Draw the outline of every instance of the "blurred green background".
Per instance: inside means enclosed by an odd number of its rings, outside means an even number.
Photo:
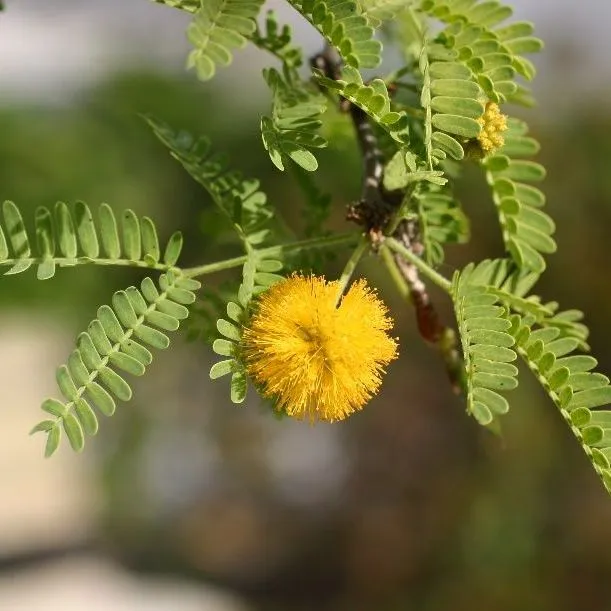
[[[102,435],[88,446],[79,479],[91,519],[84,531],[66,539],[147,575],[175,575],[235,593],[248,609],[266,611],[454,610],[475,611],[611,609],[611,503],[569,430],[526,370],[512,397],[503,440],[491,437],[465,416],[462,404],[451,392],[440,359],[418,339],[411,310],[396,297],[383,269],[371,258],[362,267],[394,311],[402,356],[390,368],[381,393],[364,411],[343,424],[317,425],[275,419],[252,393],[246,408],[231,405],[225,383],[206,379],[212,355],[205,343],[179,341],[151,367],[149,376],[135,384],[136,398],[102,423]],[[198,263],[238,254],[233,243],[211,244],[210,233],[216,222],[209,199],[155,139],[138,113],[151,113],[173,126],[208,135],[246,175],[257,177],[292,229],[302,231],[301,196],[289,177],[274,169],[260,143],[258,116],[268,105],[260,90],[246,97],[224,74],[220,85],[197,83],[193,75],[148,67],[110,72],[61,102],[44,96],[6,99],[0,107],[0,198],[14,200],[30,220],[37,206],[82,199],[94,207],[105,200],[117,210],[129,207],[156,220],[164,237],[179,228],[185,233],[184,263]],[[603,94],[564,96],[571,86],[561,60],[567,47],[558,43],[550,52],[540,108],[524,114],[542,145],[540,160],[547,168],[548,211],[556,221],[559,248],[538,288],[545,299],[586,311],[592,346],[602,372],[611,372],[609,233],[611,222],[611,112]],[[63,269],[52,282],[36,283],[31,274],[3,279],[0,297],[0,363],[12,359],[1,347],[7,332],[29,334],[24,364],[39,347],[34,338],[57,329],[56,351],[31,376],[42,376],[42,393],[52,392],[53,369],[68,353],[72,340],[116,290],[140,280],[137,270]],[[500,234],[482,177],[471,167],[460,187],[460,196],[472,221],[473,241],[468,247],[450,250],[443,271],[448,274],[468,260],[500,255]],[[320,155],[319,184],[334,195],[330,228],[347,230],[342,211],[359,193],[360,161],[349,141],[343,140]],[[37,458],[26,467],[37,474],[39,445],[10,423],[15,404],[3,403],[5,437],[15,439]],[[10,498],[24,498],[20,462],[9,456],[13,484],[1,486],[0,504]],[[3,395],[17,396],[30,381],[24,370],[22,378],[3,379]],[[3,548],[0,536],[0,566],[12,570],[20,547]],[[450,314],[442,295],[434,295],[448,322]],[[340,257],[328,267],[332,277],[343,265]],[[44,500],[54,506],[52,494],[63,495],[61,484]],[[46,546],[29,543],[33,557]],[[216,286],[233,276],[209,278]],[[27,405],[34,424],[38,406]],[[65,452],[61,458],[73,466],[75,460]]]

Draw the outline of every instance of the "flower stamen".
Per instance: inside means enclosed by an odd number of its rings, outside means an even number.
[[[501,113],[499,106],[493,102],[488,102],[483,115],[477,120],[482,127],[481,131],[477,139],[484,154],[489,154],[501,148],[504,144],[504,138],[503,134],[507,129],[507,117]]]
[[[243,332],[242,351],[248,373],[260,388],[263,396],[276,398],[278,408],[295,417],[329,421],[342,420],[355,411],[360,410],[379,388],[384,367],[397,356],[397,343],[386,334],[392,325],[385,306],[362,279],[354,283],[336,306],[336,298],[340,282],[328,282],[323,278],[294,275],[269,288],[259,299],[258,308]]]

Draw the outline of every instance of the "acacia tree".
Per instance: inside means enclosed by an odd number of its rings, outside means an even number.
[[[98,433],[98,412],[111,417],[119,400],[128,401],[133,394],[124,374],[143,375],[153,360],[151,349],[167,349],[170,334],[190,315],[213,316],[219,335],[211,347],[224,358],[210,369],[210,378],[230,377],[231,401],[244,402],[249,378],[277,414],[317,420],[340,421],[361,408],[380,390],[384,367],[397,355],[398,343],[390,337],[391,315],[365,280],[354,280],[359,259],[370,253],[386,269],[404,300],[412,305],[421,336],[444,358],[450,382],[477,423],[496,431],[510,406],[504,394],[518,386],[518,357],[531,370],[579,442],[607,489],[611,489],[611,390],[608,377],[593,371],[598,363],[590,354],[581,312],[543,301],[532,291],[545,268],[544,255],[555,252],[554,222],[543,210],[545,196],[535,185],[545,177],[545,169],[531,158],[540,150],[526,123],[509,116],[511,106],[534,103],[527,86],[536,73],[526,56],[543,48],[530,23],[510,21],[512,8],[495,0],[287,0],[321,36],[321,52],[307,59],[287,26],[279,23],[273,11],[261,16],[263,0],[155,0],[193,15],[187,34],[193,47],[187,62],[202,81],[209,81],[220,67],[231,64],[234,50],[253,45],[268,53],[274,66],[262,71],[271,94],[269,113],[261,118],[262,146],[279,172],[290,168],[305,197],[307,225],[304,236],[289,235],[256,179],[245,178],[203,137],[195,137],[148,115],[147,122],[171,154],[208,193],[208,200],[236,233],[243,255],[187,268],[178,264],[183,239],[177,231],[161,249],[154,222],[129,210],[116,214],[108,204],[101,204],[95,218],[85,202],[37,209],[33,242],[15,203],[4,201],[0,229],[0,263],[13,275],[35,267],[39,280],[52,278],[57,267],[99,265],[135,266],[151,273],[138,286],[116,292],[77,340],[76,347],[56,374],[63,399],[46,399],[41,408],[49,415],[32,430],[47,434],[46,456],[55,453],[63,431],[75,451],[83,450],[85,436]],[[466,164],[475,164],[485,175],[505,247],[497,258],[471,263],[448,278],[438,272],[447,243],[466,243],[470,224],[452,190]],[[317,150],[327,145],[324,128],[334,122],[349,122],[363,160],[362,193],[346,210],[346,233],[329,232],[324,225],[334,202],[316,185]],[[199,278],[229,268],[242,269],[229,296],[202,291]],[[428,294],[431,283],[441,288],[453,304],[456,321],[441,321]],[[400,68],[370,78],[361,71],[379,67],[384,51],[400,51]],[[328,252],[347,261],[339,278],[328,280],[319,275]]]

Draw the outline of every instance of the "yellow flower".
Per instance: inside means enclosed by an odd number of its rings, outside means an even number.
[[[257,384],[264,396],[276,398],[278,408],[295,417],[327,421],[341,420],[362,407],[376,392],[380,386],[383,367],[396,357],[397,345],[386,333],[392,325],[385,306],[363,279],[355,282],[337,306],[337,300],[340,290],[339,281],[328,282],[323,278],[294,275],[274,285],[261,295],[256,312],[245,328],[242,339],[242,350],[248,373]]]
[[[507,131],[507,117],[501,113],[498,104],[489,101],[486,106],[484,114],[477,121],[483,127],[477,139],[484,154],[493,152],[503,146],[504,142],[503,132]]]

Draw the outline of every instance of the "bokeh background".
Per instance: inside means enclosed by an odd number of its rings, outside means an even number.
[[[43,398],[54,393],[54,369],[69,354],[73,339],[114,291],[139,281],[139,273],[120,269],[61,270],[53,281],[38,283],[28,274],[2,279],[0,299],[0,610],[302,611],[398,611],[451,609],[455,611],[611,610],[611,503],[566,426],[526,371],[512,401],[502,442],[477,427],[451,392],[438,356],[420,342],[410,310],[395,296],[383,271],[371,259],[362,266],[394,311],[403,354],[391,367],[381,394],[362,413],[339,425],[316,425],[275,419],[255,396],[241,409],[230,404],[226,384],[207,380],[212,353],[203,342],[176,341],[173,349],[159,356],[148,377],[135,383],[135,399],[102,424],[102,434],[77,458],[64,448],[51,460],[42,460],[42,438],[27,437]],[[232,243],[210,244],[209,232],[215,221],[207,196],[175,163],[137,114],[150,112],[174,126],[209,135],[247,175],[256,175],[295,231],[302,229],[301,196],[288,177],[275,170],[261,146],[257,117],[269,104],[259,69],[269,60],[254,49],[237,55],[234,66],[206,85],[184,72],[186,15],[143,0],[9,0],[0,20],[0,198],[15,200],[30,219],[36,206],[81,199],[95,206],[102,201],[154,217],[166,236],[179,227],[186,235],[185,261],[212,260],[235,253]],[[592,331],[591,344],[603,372],[611,372],[609,237],[611,225],[611,72],[610,5],[607,1],[515,0],[516,18],[534,20],[547,45],[535,87],[541,105],[525,114],[543,147],[540,159],[547,167],[548,212],[557,220],[559,248],[539,286],[544,297],[585,311]],[[470,170],[461,186],[461,197],[472,219],[473,241],[467,248],[450,250],[444,272],[449,273],[468,259],[499,255],[501,242],[481,176]],[[320,184],[334,194],[333,228],[344,228],[343,209],[359,192],[360,161],[350,143],[343,141],[320,154]],[[313,53],[321,42],[280,5],[279,14],[297,26],[298,37]],[[215,285],[231,277],[210,278]],[[342,267],[336,260],[328,274]]]

